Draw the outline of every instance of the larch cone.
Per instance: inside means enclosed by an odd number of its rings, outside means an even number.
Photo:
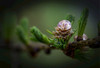
[[[56,28],[55,26],[55,31],[53,31],[54,36],[58,39],[61,38],[65,40],[69,34],[69,37],[73,32],[72,33],[71,25],[70,21],[66,20],[63,20],[59,22],[57,26]]]

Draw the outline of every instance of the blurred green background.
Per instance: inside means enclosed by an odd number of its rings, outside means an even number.
[[[22,0],[1,0],[0,3],[0,18],[1,22],[0,25],[1,29],[0,29],[2,32],[0,33],[1,37],[0,45],[1,44],[2,46],[2,39],[4,39],[4,26],[1,25],[7,25],[5,26],[12,25],[12,22],[10,25],[9,19],[11,19],[16,23],[12,26],[20,24],[19,22],[21,18],[25,17],[28,18],[29,22],[29,27],[35,26],[39,28],[42,32],[50,37],[51,35],[47,32],[45,31],[48,29],[51,31],[55,30],[54,28],[58,23],[58,22],[67,18],[65,17],[69,14],[73,14],[71,15],[75,16],[75,22],[74,27],[78,26],[77,25],[77,23],[81,14],[81,11],[85,8],[89,8],[89,14],[88,21],[85,32],[89,38],[93,38],[97,36],[97,24],[100,19],[100,5],[99,0],[77,0],[55,1],[46,1],[40,0],[42,1]],[[21,58],[19,58],[21,66],[21,68],[99,68],[100,60],[100,55],[98,54],[100,50],[98,49],[96,49],[94,55],[93,59],[92,59],[88,62],[82,62],[71,58],[63,54],[63,52],[59,50],[52,50],[52,53],[50,55],[46,55],[43,51],[40,52],[38,57],[37,58],[33,58],[28,55],[28,53],[24,52],[18,56]],[[0,68],[6,67],[7,68],[11,67],[11,58],[10,53],[9,51],[0,49]],[[20,43],[20,40],[19,42],[14,29],[14,35],[12,35],[12,39],[16,44]],[[35,45],[39,44],[37,43],[33,44]]]

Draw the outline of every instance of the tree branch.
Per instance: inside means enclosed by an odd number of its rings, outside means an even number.
[[[81,49],[87,46],[91,48],[100,48],[100,36],[97,37],[93,39],[84,40],[75,42],[69,43],[65,49],[63,51],[67,56],[74,57],[74,51],[77,49]]]

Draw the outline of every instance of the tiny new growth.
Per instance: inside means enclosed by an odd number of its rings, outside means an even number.
[[[52,34],[52,38],[48,38],[48,36],[47,36],[41,32],[38,28],[34,26],[32,27],[31,28],[30,33],[31,31],[31,36],[29,39],[28,32],[28,25],[27,27],[28,22],[25,22],[25,19],[20,22],[24,25],[19,25],[17,29],[17,33],[19,38],[21,41],[22,42],[26,45],[27,48],[30,53],[31,54],[35,54],[39,52],[41,50],[45,49],[46,51],[46,53],[50,53],[51,49],[59,49],[63,51],[65,55],[69,56],[69,57],[81,60],[85,58],[86,59],[88,58],[85,56],[86,52],[90,52],[93,48],[99,48],[100,46],[100,35],[99,36],[95,38],[90,40],[84,33],[88,18],[88,13],[89,13],[87,8],[85,8],[82,12],[82,13],[78,22],[78,26],[76,27],[79,27],[74,30],[73,27],[72,29],[75,19],[76,18],[71,15],[68,15],[65,20],[61,20],[57,25],[55,28],[55,31],[52,31],[52,32],[48,30],[49,33]],[[34,48],[36,47],[29,42],[31,41],[36,42],[40,42],[45,44],[48,46],[41,46],[37,48]],[[72,38],[72,36],[74,40],[73,42],[69,42],[70,38]],[[77,34],[75,37],[74,34],[77,33]],[[100,31],[100,29],[97,30]],[[100,34],[100,32],[98,33]]]

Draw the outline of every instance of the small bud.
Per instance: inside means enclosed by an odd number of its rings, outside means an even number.
[[[49,48],[47,48],[44,50],[46,54],[50,54],[51,53],[51,49]]]
[[[40,48],[36,47],[33,47],[32,45],[28,45],[30,46],[27,46],[29,52],[32,57],[37,57],[38,55],[39,50],[40,52]]]
[[[83,34],[83,36],[81,37],[76,36],[74,37],[74,41],[86,40],[89,38],[85,35],[87,34]]]
[[[84,35],[83,33],[83,40],[87,40],[88,38],[85,33]]]

